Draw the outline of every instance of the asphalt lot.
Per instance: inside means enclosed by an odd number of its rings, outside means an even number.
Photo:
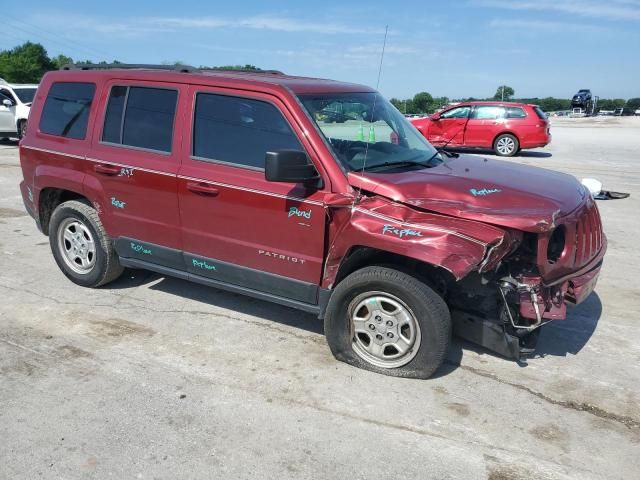
[[[597,291],[583,304],[569,310],[569,319],[544,327],[537,357],[522,366],[456,340],[446,363],[433,380],[421,381],[391,378],[354,369],[333,359],[324,340],[320,323],[312,315],[142,271],[130,271],[115,283],[98,290],[86,290],[67,281],[56,266],[47,243],[23,208],[17,185],[21,176],[15,143],[0,143],[0,479],[56,478],[303,478],[564,479],[637,478],[640,469],[640,289],[638,285],[640,221],[640,118],[555,119],[552,126],[553,142],[547,148],[526,153],[512,160],[600,179],[607,189],[632,193],[630,199],[599,202],[610,247]]]

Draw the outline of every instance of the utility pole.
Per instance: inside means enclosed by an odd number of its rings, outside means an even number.
[[[501,100],[503,103],[504,99],[504,85],[502,85],[501,90]]]

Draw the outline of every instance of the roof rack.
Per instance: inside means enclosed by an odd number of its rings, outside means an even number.
[[[222,72],[234,72],[273,75],[285,75],[282,71],[276,70],[249,69],[245,68],[209,67],[198,68],[188,65],[176,64],[178,65],[138,64],[132,64],[118,63],[104,64],[70,63],[62,66],[59,70],[98,70],[121,69],[143,69],[172,71],[184,73],[213,72],[217,71]]]
[[[250,73],[261,74],[282,75],[286,75],[282,71],[270,69],[269,70],[257,69],[237,68],[215,67],[201,67],[200,70],[203,71],[212,71],[231,72]]]
[[[137,64],[112,63],[110,64],[93,64],[80,63],[76,64],[66,64],[61,67],[60,70],[92,70],[125,69],[148,69],[173,71],[187,73],[197,72],[201,70],[191,66],[178,64],[174,65]]]

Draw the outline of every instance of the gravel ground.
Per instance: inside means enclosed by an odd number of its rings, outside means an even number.
[[[569,318],[543,328],[537,357],[522,366],[455,340],[447,362],[433,379],[422,381],[390,378],[354,369],[333,360],[324,340],[320,324],[312,315],[142,271],[130,271],[115,283],[99,290],[82,289],[66,280],[54,263],[47,241],[24,211],[17,186],[21,175],[15,143],[0,142],[0,479],[63,478],[307,478],[564,479],[637,478],[640,470],[640,341],[635,329],[640,316],[639,253],[635,243],[640,234],[640,118],[555,119],[552,126],[553,142],[547,148],[528,152],[510,160],[600,179],[607,189],[632,193],[629,199],[599,202],[610,248],[598,288],[583,305],[569,309]]]

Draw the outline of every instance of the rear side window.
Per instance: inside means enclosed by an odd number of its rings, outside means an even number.
[[[527,115],[523,109],[519,107],[507,107],[506,110],[506,118],[526,118]]]
[[[48,93],[41,116],[39,128],[42,133],[76,139],[85,139],[89,114],[95,91],[95,84],[91,83],[65,82],[57,82],[52,85]]]
[[[503,107],[497,106],[476,106],[474,110],[472,118],[477,119],[498,119],[503,117],[504,111]]]
[[[111,90],[107,106],[102,137],[105,142],[164,152],[171,152],[174,120],[177,100],[177,90],[143,87],[114,86]]]
[[[263,101],[205,93],[198,93],[196,99],[193,135],[193,156],[205,160],[213,160],[248,167],[264,169],[265,152],[287,149],[302,150],[300,143],[282,114],[274,105]]]

